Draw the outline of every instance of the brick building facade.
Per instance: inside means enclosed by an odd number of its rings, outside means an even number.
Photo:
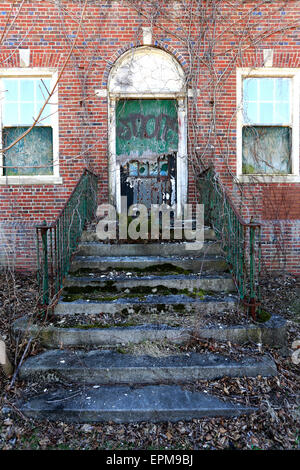
[[[14,265],[19,269],[35,269],[35,226],[43,221],[53,222],[86,166],[99,175],[98,192],[99,203],[109,201],[117,205],[122,192],[120,170],[125,160],[121,158],[126,150],[118,151],[118,138],[133,142],[134,128],[118,128],[116,113],[122,103],[120,123],[128,111],[126,101],[137,102],[148,100],[152,110],[148,115],[145,127],[149,141],[156,131],[156,102],[172,104],[163,112],[169,138],[175,132],[174,142],[157,153],[173,153],[176,163],[175,181],[178,204],[198,201],[197,179],[200,172],[209,165],[213,165],[242,215],[249,221],[251,216],[262,222],[263,259],[266,267],[300,274],[300,178],[299,174],[300,6],[298,1],[188,1],[67,1],[52,2],[42,1],[0,2],[0,59],[2,146],[4,150],[0,172],[0,263]],[[174,128],[170,108],[175,103],[178,123]],[[128,170],[134,178],[141,167],[131,166]],[[10,148],[32,125],[37,118],[34,128],[23,138]],[[140,141],[138,159],[144,150]],[[155,171],[147,163],[146,172]]]

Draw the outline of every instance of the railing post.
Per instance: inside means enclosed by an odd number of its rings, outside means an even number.
[[[202,198],[205,202],[206,220],[211,224],[216,233],[216,236],[221,239],[226,258],[238,289],[241,300],[248,306],[248,312],[250,312],[254,320],[256,319],[258,305],[260,305],[260,300],[259,279],[261,267],[261,225],[252,219],[248,224],[239,213],[231,199],[223,188],[213,168],[207,168],[202,174]],[[255,234],[258,230],[258,240]]]
[[[84,215],[82,225],[83,227],[86,221],[88,217],[87,213],[88,203],[88,197],[90,178],[89,176],[86,172],[85,186],[83,202],[83,213]]]
[[[96,199],[91,200],[91,193],[97,190],[96,175],[86,169],[71,193],[59,214],[55,222],[48,226],[45,220],[41,225],[36,227],[37,233],[37,251],[38,277],[41,302],[44,305],[49,305],[55,298],[63,284],[63,279],[69,270],[72,256],[76,248],[86,221],[91,219],[95,212],[95,205]],[[50,229],[50,237],[48,234]]]
[[[253,319],[254,320],[256,320],[256,313],[255,290],[255,266],[254,262],[255,250],[254,244],[255,242],[255,230],[256,226],[250,225],[249,244],[250,253],[249,282],[250,283],[249,287],[250,301],[249,299],[250,308],[250,312]]]
[[[48,305],[49,303],[49,282],[48,261],[48,240],[47,242],[48,227],[43,228],[42,226],[41,229],[42,244],[43,250],[43,283],[42,287],[43,291],[43,302],[41,303]],[[46,225],[46,221],[44,221],[42,225]]]
[[[40,254],[40,248],[39,233],[39,229],[40,228],[36,227],[36,241],[37,259],[37,279],[39,291],[41,291],[41,271]]]

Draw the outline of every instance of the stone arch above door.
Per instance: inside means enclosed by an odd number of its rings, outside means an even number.
[[[184,71],[178,61],[172,55],[161,49],[147,46],[141,46],[127,51],[118,59],[110,71],[108,83],[108,89],[109,93],[118,94],[128,94],[137,93],[142,95],[147,94],[163,94],[168,93],[185,94],[186,83]]]
[[[187,103],[186,82],[184,70],[177,60],[170,54],[162,49],[146,46],[129,49],[119,57],[111,69],[108,82],[109,128],[109,186],[110,202],[116,206],[118,213],[121,209],[120,167],[116,158],[116,104],[119,99],[170,99],[177,100],[178,132],[177,169],[176,189],[177,205],[179,212],[187,199],[187,109]]]

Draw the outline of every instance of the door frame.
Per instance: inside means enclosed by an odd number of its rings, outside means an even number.
[[[116,209],[117,213],[121,213],[121,193],[120,170],[120,165],[117,161],[116,154],[116,104],[118,100],[123,99],[173,99],[177,100],[178,108],[178,148],[176,160],[176,189],[177,211],[178,216],[182,213],[183,207],[187,202],[188,174],[187,143],[187,96],[184,94],[173,93],[157,94],[137,94],[125,93],[119,94],[109,93],[108,98],[108,161],[109,183],[109,201]]]

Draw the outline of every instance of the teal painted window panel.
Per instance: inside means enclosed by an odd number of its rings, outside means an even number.
[[[36,126],[21,140],[10,149],[4,153],[4,167],[7,166],[4,170],[4,175],[10,176],[25,175],[53,175],[53,141],[52,128],[44,126],[42,127]],[[5,127],[2,131],[3,148],[7,147],[22,135],[29,127]],[[37,168],[26,168],[29,166],[35,167]]]
[[[288,127],[276,127],[254,126],[250,127],[246,126],[243,129],[242,160],[243,174],[291,174],[291,150],[292,130]]]

